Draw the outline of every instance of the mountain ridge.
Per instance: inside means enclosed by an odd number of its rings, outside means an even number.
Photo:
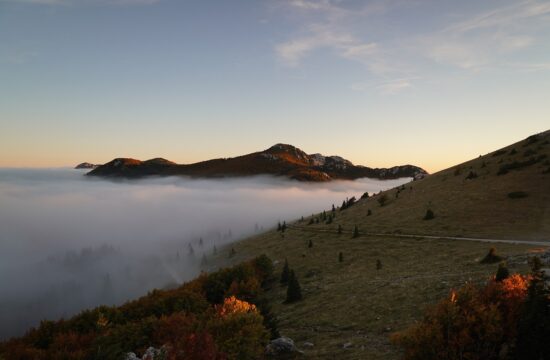
[[[97,167],[88,173],[89,176],[131,178],[139,178],[149,176],[176,176],[180,175],[201,178],[212,178],[263,175],[281,176],[300,181],[321,182],[335,180],[351,180],[362,178],[393,179],[403,177],[421,178],[428,174],[425,170],[417,166],[407,164],[388,168],[372,168],[355,164],[337,155],[327,156],[317,153],[309,155],[293,145],[278,143],[265,150],[231,158],[221,158],[208,160],[190,164],[178,164],[162,158],[156,158],[144,161],[130,158],[116,158],[105,164]]]

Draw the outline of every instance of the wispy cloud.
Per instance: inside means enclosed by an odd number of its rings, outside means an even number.
[[[303,58],[313,51],[320,48],[330,48],[345,52],[352,47],[362,45],[352,35],[345,33],[337,33],[331,27],[316,25],[310,25],[308,34],[288,41],[280,44],[276,46],[276,51],[285,64],[291,66],[297,66]]]
[[[546,21],[545,17],[550,15],[550,3],[542,3],[532,0],[518,1],[512,5],[506,6],[479,14],[466,20],[458,21],[435,33],[424,37],[423,42],[427,49],[426,53],[435,61],[467,69],[478,70],[483,67],[495,65],[502,56],[522,50],[531,46],[537,42],[536,34],[533,34],[532,28]]]
[[[324,50],[340,58],[364,64],[371,75],[379,80],[379,89],[384,93],[394,93],[413,87],[413,81],[427,71],[436,63],[473,71],[478,71],[491,67],[502,66],[514,56],[545,41],[541,34],[548,29],[550,14],[550,2],[534,0],[511,1],[490,10],[458,14],[451,11],[440,15],[452,20],[438,30],[437,26],[428,33],[421,33],[422,26],[402,27],[393,15],[405,7],[424,7],[427,12],[429,4],[420,2],[376,1],[351,9],[348,3],[336,0],[288,0],[285,4],[294,16],[299,16],[299,27],[291,37],[275,46],[276,55],[286,66],[295,67],[301,65],[307,57],[319,50]],[[383,34],[376,25],[384,15],[393,21],[381,22],[389,27]],[[533,63],[532,71],[545,70],[546,58]],[[427,22],[434,18],[426,13]],[[396,78],[409,80],[395,82]]]
[[[413,81],[418,79],[418,77],[414,77],[410,78],[398,78],[380,82],[368,83],[370,82],[359,83],[355,83],[350,86],[351,90],[359,92],[365,92],[374,90],[379,92],[383,94],[392,95],[397,94],[405,90],[409,89],[413,87]]]

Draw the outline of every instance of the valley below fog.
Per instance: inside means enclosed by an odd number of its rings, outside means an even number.
[[[347,197],[359,197],[365,192],[377,192],[408,182],[409,178],[390,180],[361,179],[353,181],[335,181],[327,183],[306,183],[271,177],[258,177],[199,180],[179,177],[113,181],[85,177],[81,170],[65,169],[0,169],[0,339],[21,334],[44,319],[54,320],[72,315],[86,308],[102,304],[113,305],[141,296],[153,289],[179,284],[194,277],[201,271],[212,266],[208,259],[216,252],[228,252],[224,245],[276,226],[278,221],[290,221],[339,204]]]

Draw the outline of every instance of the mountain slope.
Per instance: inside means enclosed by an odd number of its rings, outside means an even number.
[[[545,132],[483,156],[369,198],[360,200],[349,208],[331,211],[331,204],[327,204],[326,217],[334,216],[329,225],[323,219],[323,212],[294,222],[288,221],[285,233],[273,230],[231,245],[237,255],[230,260],[224,252],[217,260],[220,264],[238,262],[264,252],[277,262],[275,271],[280,274],[286,258],[300,281],[305,299],[295,304],[284,304],[286,287],[274,286],[268,293],[273,311],[277,316],[281,333],[294,339],[299,346],[309,342],[315,346],[303,347],[307,357],[319,359],[400,359],[402,352],[391,344],[390,337],[393,332],[404,329],[423,317],[425,308],[449,294],[450,289],[462,287],[465,282],[482,283],[496,272],[497,264],[481,264],[480,260],[486,255],[489,248],[495,246],[498,254],[505,258],[510,272],[528,272],[527,259],[534,254],[541,254],[547,248],[520,242],[526,240],[550,241],[550,132]],[[425,234],[444,236],[464,236],[521,240],[516,244],[425,238]],[[423,220],[429,208],[436,216],[430,220]],[[418,234],[414,238],[394,236],[400,234]],[[355,225],[359,233],[357,237],[352,236]],[[382,207],[379,200],[385,197],[386,201]]]
[[[365,177],[387,179],[406,177],[421,177],[427,174],[424,169],[411,165],[398,166],[387,169],[375,169],[367,167],[354,165],[349,161],[337,156],[324,156],[320,154],[309,155],[294,146],[283,144],[277,144],[266,150],[237,157],[216,159],[185,165],[176,164],[167,160],[159,158],[145,161],[126,158],[118,158],[91,171],[87,174],[93,176],[135,178],[154,175],[163,176],[183,175],[197,177],[216,177],[266,175],[282,176],[301,181],[328,181],[336,179],[346,179],[350,180]]]
[[[359,202],[347,211],[343,212],[340,220],[343,226],[351,226],[358,225],[362,231],[374,232],[435,235],[484,237],[488,238],[550,240],[550,132],[545,132],[485,155],[431,175],[423,179]],[[432,210],[435,216],[432,220],[423,220],[428,209]],[[379,205],[381,197],[386,199],[384,206]],[[372,215],[366,216],[370,209]]]

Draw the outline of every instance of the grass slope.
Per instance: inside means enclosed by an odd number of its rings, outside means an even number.
[[[262,253],[278,261],[275,271],[280,273],[285,257],[296,272],[303,288],[304,300],[294,304],[283,304],[286,288],[277,285],[269,291],[274,313],[279,316],[281,333],[294,339],[301,348],[306,341],[314,343],[313,348],[304,348],[305,354],[313,358],[382,359],[398,359],[400,352],[389,343],[389,335],[421,318],[425,308],[467,281],[483,281],[496,271],[496,264],[483,265],[478,262],[487,252],[491,244],[479,242],[417,238],[397,238],[389,236],[363,236],[352,238],[353,226],[358,225],[360,232],[375,232],[453,236],[468,236],[510,239],[550,239],[550,193],[549,132],[497,151],[406,185],[404,190],[393,189],[358,203],[343,211],[338,210],[332,224],[309,224],[309,219],[291,224],[284,234],[274,231],[250,238],[233,245],[236,255],[229,259],[220,254],[218,263],[234,263]],[[541,250],[527,244],[496,244],[499,253],[507,257],[511,271],[527,271],[526,257]],[[422,220],[428,208],[434,211],[435,219]],[[527,197],[507,196],[512,192],[526,192]],[[525,165],[501,175],[503,169],[517,167],[517,163]],[[385,195],[388,200],[384,206],[380,206],[378,199]],[[341,224],[345,231],[338,236],[336,229]],[[376,260],[382,261],[382,269],[376,270]],[[338,262],[339,251],[343,253],[344,261]],[[471,171],[476,175],[466,179]],[[370,208],[373,215],[366,216]],[[311,239],[313,247],[307,247]]]

